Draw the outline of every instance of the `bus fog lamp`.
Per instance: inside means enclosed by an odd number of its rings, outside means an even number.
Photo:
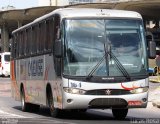
[[[142,100],[143,102],[147,102],[147,98],[143,98]]]
[[[72,101],[72,99],[67,99],[67,103],[71,103]]]

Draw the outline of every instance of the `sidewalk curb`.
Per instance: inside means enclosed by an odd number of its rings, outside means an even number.
[[[152,83],[160,83],[160,81],[154,80],[148,80]]]

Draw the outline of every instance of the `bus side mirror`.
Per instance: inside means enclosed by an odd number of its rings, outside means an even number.
[[[61,40],[56,40],[55,42],[54,53],[56,58],[61,58],[62,56],[62,44]]]
[[[156,57],[156,43],[153,41],[149,41],[148,47],[149,53],[149,58],[151,59],[155,59]]]
[[[62,63],[61,65],[62,60],[61,62],[62,54],[62,43],[60,39],[56,40],[54,45],[54,49],[55,61],[54,59],[55,65],[55,71],[57,76],[61,76],[61,67]]]

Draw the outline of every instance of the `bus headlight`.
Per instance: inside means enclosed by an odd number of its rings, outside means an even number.
[[[69,88],[65,87],[63,88],[65,92],[73,94],[81,94],[81,95],[85,94],[86,91],[81,89],[73,88]]]
[[[136,94],[146,92],[148,91],[149,87],[140,87],[142,88],[137,88],[130,91],[131,93]]]

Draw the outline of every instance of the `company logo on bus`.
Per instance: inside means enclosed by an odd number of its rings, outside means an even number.
[[[111,90],[106,90],[105,93],[107,95],[111,95]]]

